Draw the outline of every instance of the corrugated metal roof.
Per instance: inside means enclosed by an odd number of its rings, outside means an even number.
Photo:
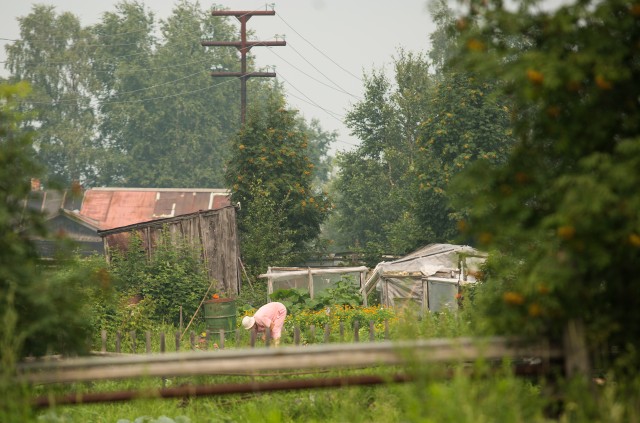
[[[222,189],[156,189],[134,188],[93,188],[85,192],[80,214],[85,217],[97,222],[100,230],[105,230],[158,219],[172,217],[204,210],[213,210],[230,205],[229,191]]]

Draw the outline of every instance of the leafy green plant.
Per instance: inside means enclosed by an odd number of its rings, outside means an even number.
[[[362,304],[362,296],[357,285],[354,282],[353,276],[346,276],[337,281],[329,288],[319,293],[316,300],[323,306],[346,305],[353,307],[355,307]]]
[[[183,240],[172,240],[168,230],[164,230],[150,259],[146,256],[139,236],[132,234],[127,251],[114,251],[110,268],[118,294],[115,307],[111,306],[110,315],[114,319],[113,326],[144,331],[152,322],[179,325],[181,307],[183,319],[193,316],[203,297],[211,285],[206,271],[200,257],[200,251]],[[195,322],[203,320],[200,314]]]
[[[280,289],[273,292],[270,296],[271,300],[280,302],[285,305],[289,314],[295,314],[306,309],[316,309],[318,302],[311,299],[310,296],[309,291],[305,289],[289,288],[291,289]]]
[[[355,307],[359,306],[362,302],[361,296],[352,276],[347,276],[333,283],[332,287],[326,289],[319,293],[315,298],[311,298],[308,290],[304,289],[293,288],[276,290],[270,296],[271,300],[280,302],[284,304],[290,314],[299,312],[305,310],[314,311],[323,310],[327,307],[342,306],[348,306]]]

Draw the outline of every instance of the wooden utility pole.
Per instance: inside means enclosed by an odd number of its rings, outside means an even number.
[[[286,41],[247,41],[246,36],[246,22],[253,16],[271,16],[275,15],[275,10],[253,11],[240,11],[212,10],[212,16],[234,16],[240,21],[241,27],[240,34],[242,39],[238,42],[214,41],[205,40],[200,42],[202,46],[228,46],[235,47],[240,51],[241,57],[241,72],[218,71],[210,73],[212,77],[239,77],[241,82],[241,124],[244,125],[246,117],[246,83],[248,78],[253,77],[276,77],[276,72],[251,72],[247,73],[246,56],[248,51],[255,46],[286,46]]]

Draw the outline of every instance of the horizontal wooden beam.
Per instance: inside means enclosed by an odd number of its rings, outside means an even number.
[[[140,355],[113,357],[98,357],[67,359],[57,361],[24,363],[20,364],[18,370],[18,380],[33,384],[78,382],[94,380],[151,377],[168,377],[240,373],[295,369],[334,369],[384,365],[396,365],[416,363],[465,362],[481,359],[492,360],[534,358],[545,360],[562,357],[562,349],[550,347],[545,343],[532,344],[505,338],[458,338],[454,339],[436,339],[394,342],[389,341],[351,344],[326,344],[301,347],[293,346],[284,347]]]
[[[137,390],[89,393],[79,394],[75,393],[53,398],[49,396],[40,396],[33,401],[33,405],[39,408],[62,405],[129,401],[134,399],[151,398],[187,398],[205,396],[217,396],[235,394],[244,394],[290,390],[329,388],[335,388],[353,386],[375,385],[391,383],[402,383],[411,381],[412,377],[408,375],[397,374],[388,376],[368,375],[361,375],[325,378],[282,380],[259,382],[254,381],[246,383],[227,383],[210,385],[190,386],[184,386],[141,391]]]

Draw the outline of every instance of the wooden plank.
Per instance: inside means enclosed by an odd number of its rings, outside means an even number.
[[[581,321],[573,320],[568,322],[563,335],[563,342],[565,361],[565,374],[568,378],[577,377],[582,377],[586,378],[590,372],[590,368],[587,344],[586,343],[586,337],[584,325]]]
[[[299,346],[300,344],[300,328],[299,326],[295,326],[294,329],[294,345]]]
[[[546,348],[546,344],[526,344],[502,338],[475,339],[471,338],[452,339],[438,339],[391,342],[387,341],[372,343],[340,344],[317,344],[304,347],[288,346],[277,348],[260,348],[233,350],[225,350],[108,357],[98,357],[67,359],[55,362],[21,363],[18,368],[20,381],[32,383],[51,383],[161,376],[167,377],[237,373],[294,369],[331,369],[386,365],[395,365],[419,362],[432,363],[473,361],[478,359],[495,360],[537,357],[545,359],[562,357],[561,348]]]
[[[130,331],[130,335],[132,346],[132,353],[136,354],[136,332],[137,331],[134,330]]]

